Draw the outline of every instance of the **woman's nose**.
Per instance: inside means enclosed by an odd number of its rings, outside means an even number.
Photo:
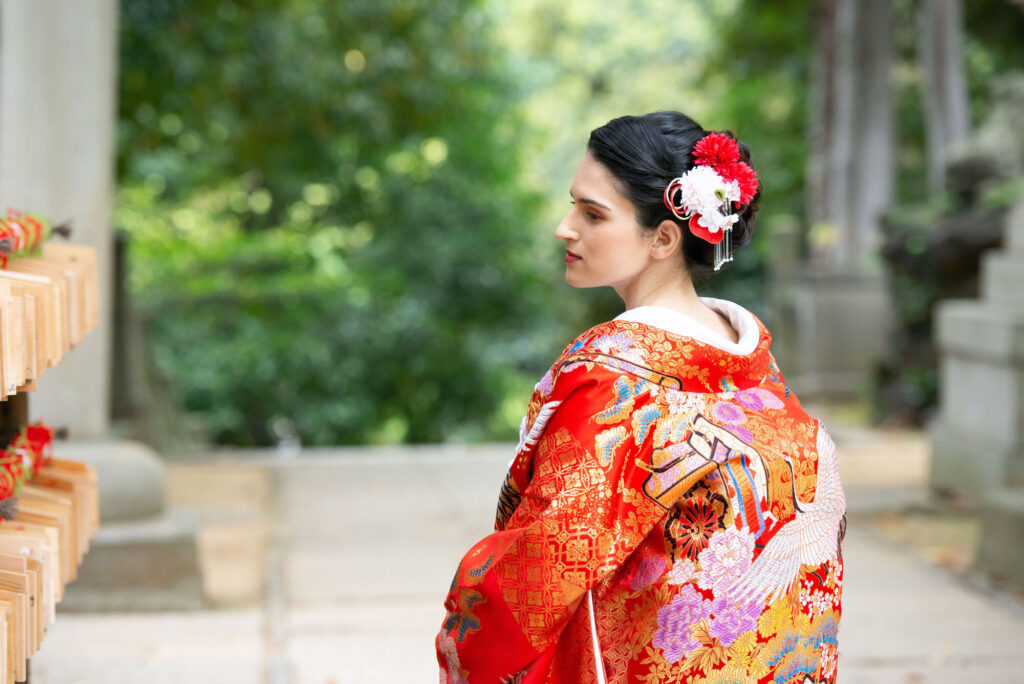
[[[568,241],[578,239],[578,232],[572,227],[570,222],[571,212],[569,212],[556,227],[555,234],[557,239]]]

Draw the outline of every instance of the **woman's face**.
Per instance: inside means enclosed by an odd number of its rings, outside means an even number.
[[[650,246],[652,240],[644,236],[636,217],[634,205],[619,190],[611,173],[588,152],[580,162],[570,189],[573,206],[555,230],[555,236],[566,243],[566,281],[574,287],[612,286],[621,295],[651,261]]]

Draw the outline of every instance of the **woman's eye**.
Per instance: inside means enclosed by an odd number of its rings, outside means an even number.
[[[591,211],[587,211],[583,213],[588,219],[592,221],[596,221],[601,220],[601,216]],[[575,207],[577,203],[573,200],[570,200],[570,204]]]

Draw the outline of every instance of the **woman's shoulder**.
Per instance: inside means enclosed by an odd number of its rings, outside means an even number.
[[[551,367],[551,374],[556,378],[569,371],[584,369],[582,374],[596,380],[602,379],[614,381],[615,377],[622,374],[642,374],[648,369],[651,349],[659,341],[652,338],[649,330],[629,322],[614,319],[597,324],[577,335],[560,353]]]
[[[760,322],[748,312],[741,326],[739,313],[735,319],[742,332],[739,343],[731,343],[688,321],[680,313],[678,322],[670,319],[666,322],[647,314],[661,314],[633,309],[615,319],[598,324],[579,334],[562,350],[552,368],[555,378],[562,369],[584,363],[638,376],[655,383],[683,391],[712,392],[730,391],[760,384],[769,372],[771,336]]]

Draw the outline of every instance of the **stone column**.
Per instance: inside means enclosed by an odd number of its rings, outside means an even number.
[[[985,254],[982,265],[981,296],[980,300],[950,300],[940,303],[937,313],[937,341],[941,354],[941,408],[932,430],[933,457],[931,483],[935,490],[973,504],[984,503],[996,489],[1007,486],[1024,487],[1024,201],[1009,214],[1005,249]]]
[[[939,312],[939,341],[944,354],[942,360],[942,409],[933,431],[932,487],[941,494],[952,495],[981,508],[982,531],[976,562],[978,568],[1002,582],[1024,590],[1024,516],[1024,200],[1009,215],[1006,249],[987,254],[983,264],[981,301],[946,301]]]
[[[42,417],[53,426],[67,426],[72,439],[100,437],[107,432],[109,411],[109,365],[111,325],[111,209],[114,185],[117,49],[117,0],[5,0],[0,7],[0,210],[12,207],[33,211],[58,221],[73,220],[72,242],[97,248],[102,312],[101,321],[58,367],[46,370],[30,400],[30,418]]]
[[[963,61],[963,15],[962,0],[923,0],[918,9],[919,36],[918,41],[918,56],[924,75],[923,90],[929,188],[931,192],[941,192],[946,186],[946,163],[949,149],[957,143],[967,138],[970,127],[968,96]]]
[[[815,1],[815,65],[807,179],[808,222],[811,226],[808,242],[810,258],[794,281],[792,313],[795,333],[795,366],[784,370],[791,385],[801,396],[851,396],[867,389],[867,377],[883,351],[891,320],[887,285],[877,254],[880,244],[879,218],[894,197],[894,136],[892,94],[888,75],[892,60],[892,7],[888,1],[820,0]]]

